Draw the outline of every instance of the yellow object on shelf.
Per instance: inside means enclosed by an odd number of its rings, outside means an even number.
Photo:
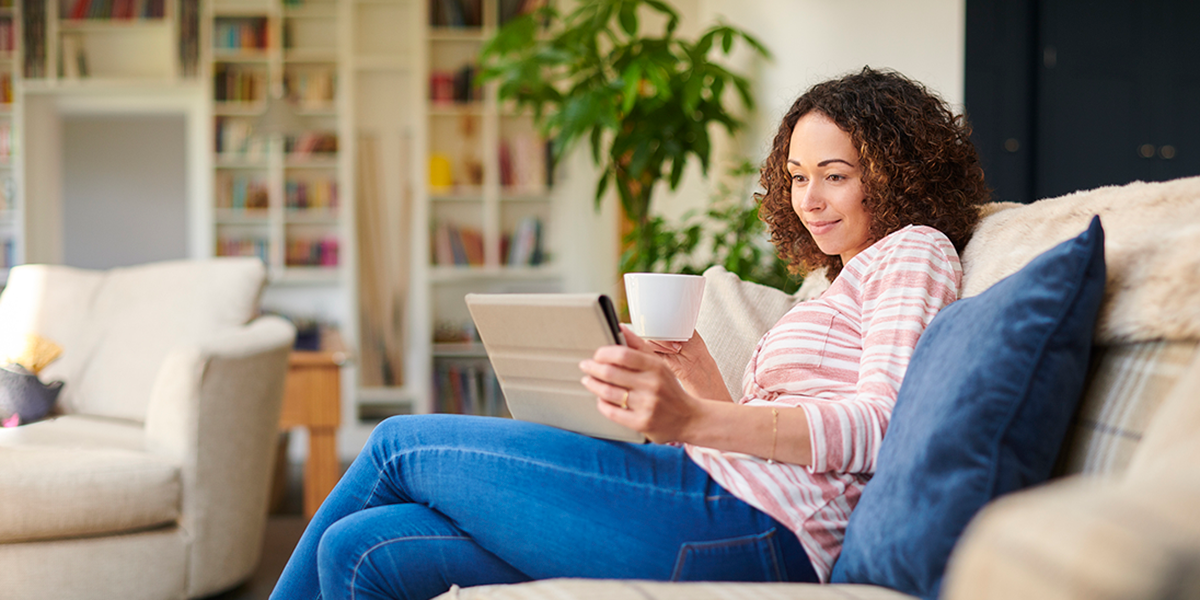
[[[453,186],[453,177],[451,161],[446,155],[434,153],[429,156],[429,185],[432,192],[449,192]]]

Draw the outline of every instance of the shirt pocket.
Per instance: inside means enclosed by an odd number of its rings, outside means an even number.
[[[777,528],[761,534],[703,542],[688,542],[681,544],[675,567],[672,574],[672,581],[718,581],[773,582],[782,581],[782,573]]]
[[[816,369],[821,367],[829,348],[829,340],[836,312],[829,310],[820,310],[797,316],[785,322],[779,323],[760,349],[756,363],[756,379],[763,388],[770,390],[787,389],[788,382],[796,382],[796,369]]]

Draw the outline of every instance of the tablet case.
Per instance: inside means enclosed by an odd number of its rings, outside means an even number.
[[[500,385],[509,410],[514,418],[558,427],[595,437],[640,443],[646,440],[642,434],[610,421],[597,410],[595,396],[583,386],[579,362],[591,357],[600,346],[624,343],[608,297],[601,294],[467,294],[466,302]]]

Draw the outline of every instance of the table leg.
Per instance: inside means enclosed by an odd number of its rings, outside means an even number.
[[[340,478],[340,470],[337,457],[336,438],[336,428],[322,427],[311,427],[309,431],[309,452],[305,465],[304,488],[304,510],[306,518],[311,518]]]

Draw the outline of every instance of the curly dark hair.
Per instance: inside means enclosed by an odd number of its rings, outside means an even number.
[[[928,225],[944,233],[961,253],[979,220],[978,206],[991,198],[965,116],[955,115],[941,98],[923,86],[895,72],[865,67],[862,71],[815,85],[796,100],[784,117],[761,169],[760,182],[764,192],[756,194],[760,217],[768,226],[773,245],[794,272],[808,272],[825,266],[831,282],[843,268],[841,257],[823,253],[802,223],[791,203],[791,177],[786,167],[793,130],[800,118],[812,111],[823,113],[847,133],[860,155],[865,208],[872,220],[871,234],[875,241],[910,224]]]

